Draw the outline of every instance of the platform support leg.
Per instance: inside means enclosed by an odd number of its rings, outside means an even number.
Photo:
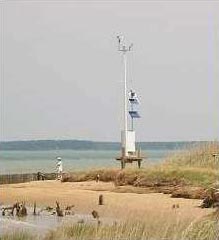
[[[141,160],[138,160],[138,168],[141,168]]]
[[[121,159],[121,169],[124,169],[125,167],[125,160],[123,159]]]

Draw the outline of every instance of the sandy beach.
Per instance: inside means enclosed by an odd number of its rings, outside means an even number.
[[[202,209],[198,207],[202,200],[171,198],[169,194],[155,193],[138,194],[129,192],[123,193],[116,193],[116,188],[113,183],[109,183],[101,182],[97,183],[93,181],[84,182],[64,183],[57,181],[40,181],[38,182],[31,182],[18,184],[0,185],[1,204],[9,205],[18,201],[25,201],[27,206],[33,206],[34,201],[36,201],[38,207],[55,206],[55,200],[59,201],[62,207],[69,205],[75,205],[74,209],[75,213],[89,214],[94,209],[99,212],[100,216],[107,217],[111,217],[121,219],[131,219],[147,220],[148,217],[153,218],[179,219],[184,220],[186,219],[193,220],[199,219],[207,215],[212,212],[212,209]],[[104,198],[104,206],[98,206],[98,198],[101,193]],[[173,208],[174,204],[178,204],[179,208]]]

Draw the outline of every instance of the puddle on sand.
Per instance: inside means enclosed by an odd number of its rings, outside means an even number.
[[[93,215],[80,214],[68,215],[63,217],[59,217],[55,215],[51,215],[51,213],[45,212],[40,213],[40,215],[38,215],[34,216],[30,210],[30,214],[29,214],[25,217],[19,218],[15,216],[0,216],[0,235],[7,233],[11,233],[13,231],[20,230],[18,231],[22,230],[43,235],[50,230],[54,229],[63,224],[68,223],[78,223],[82,221],[85,223],[89,223],[94,224],[97,222],[92,216]],[[111,224],[115,222],[115,220],[106,218],[102,218],[101,221],[103,223]]]

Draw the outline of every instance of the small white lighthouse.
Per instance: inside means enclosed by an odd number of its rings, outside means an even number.
[[[132,163],[132,162],[137,160],[138,164],[139,169],[141,165],[141,161],[144,159],[140,156],[140,151],[136,149],[135,137],[134,124],[134,119],[136,118],[140,118],[140,116],[138,112],[135,108],[139,103],[139,101],[136,93],[132,90],[128,90],[127,71],[127,53],[131,51],[133,47],[133,44],[127,45],[125,44],[124,39],[122,36],[117,36],[118,42],[118,50],[121,54],[122,53],[124,68],[124,88],[123,93],[124,97],[123,106],[123,121],[124,123],[123,128],[121,134],[121,145],[122,153],[120,157],[119,157],[115,159],[121,161],[121,168],[125,168],[125,164],[128,163]],[[130,125],[128,119],[128,118],[130,118]]]

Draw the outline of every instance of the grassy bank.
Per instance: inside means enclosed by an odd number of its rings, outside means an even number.
[[[34,239],[53,240],[66,240],[70,239],[79,240],[124,240],[122,239],[131,240],[151,240],[153,239],[160,240],[210,240],[217,239],[218,235],[218,217],[214,216],[208,216],[207,218],[200,221],[183,221],[178,220],[174,222],[170,221],[167,222],[166,219],[154,219],[148,218],[147,221],[135,222],[130,221],[121,223],[115,223],[111,225],[101,225],[95,224],[77,223],[64,225],[55,230],[48,232],[45,236],[40,238],[36,236],[31,235],[27,233],[19,233],[19,232],[7,235],[0,237],[0,240],[30,240]]]
[[[153,167],[142,169],[128,169],[121,171],[117,169],[103,169],[95,170],[84,172],[78,172],[67,174],[63,179],[64,182],[75,182],[95,180],[98,173],[100,176],[100,180],[105,182],[112,181],[119,185],[129,185],[146,187],[167,186],[178,186],[176,185],[185,186],[199,186],[205,187],[210,185],[214,183],[217,177],[217,171],[213,169],[205,168],[194,168],[170,166],[159,165]]]
[[[95,170],[87,172],[83,172],[71,173],[65,176],[63,180],[65,182],[69,182],[86,181],[95,180],[97,174],[100,174],[100,181],[113,181],[118,188],[117,192],[121,192],[119,186],[126,186],[130,185],[136,188],[136,193],[140,193],[139,188],[145,188],[153,192],[161,192],[170,194],[174,197],[195,198],[199,199],[205,197],[206,189],[212,186],[214,186],[218,178],[218,173],[216,170],[208,168],[182,167],[173,166],[167,165],[160,165],[158,166],[151,167],[144,169],[137,170],[132,169],[128,169],[121,171],[117,169],[105,169]],[[129,193],[128,186],[121,191],[125,189]]]
[[[165,164],[180,167],[186,167],[184,166],[191,167],[203,168],[218,169],[219,167],[219,158],[214,156],[214,154],[219,154],[219,142],[215,141],[210,143],[195,145],[197,146],[191,146],[184,150],[171,155],[166,159]]]
[[[100,176],[100,180],[105,182],[112,181],[118,186],[131,185],[135,187],[149,188],[153,191],[157,192],[170,193],[175,197],[198,198],[203,198],[205,195],[205,190],[215,185],[219,177],[218,172],[219,160],[213,156],[213,153],[219,153],[219,144],[216,142],[211,143],[199,146],[179,152],[170,156],[163,162],[154,166],[149,166],[145,168],[139,169],[128,168],[124,170],[116,169],[102,169],[79,172],[71,173],[66,174],[63,179],[64,182],[73,182],[95,180],[98,173]]]

